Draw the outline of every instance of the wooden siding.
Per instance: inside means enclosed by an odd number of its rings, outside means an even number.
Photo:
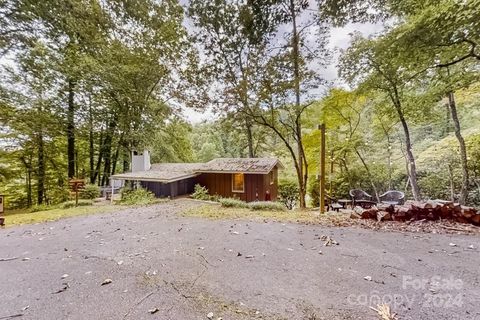
[[[199,184],[206,187],[211,195],[217,195],[222,197],[237,198],[247,202],[258,201],[266,201],[266,191],[270,190],[270,199],[276,202],[278,195],[278,168],[274,167],[273,174],[244,174],[245,189],[243,193],[237,192],[232,192],[232,173],[204,173],[196,177],[177,181],[170,183],[165,183],[145,181],[141,181],[141,186],[146,189],[154,193],[156,197],[167,197],[174,198],[178,196],[193,193],[195,184]]]
[[[263,201],[265,200],[266,191],[269,190],[271,195],[271,200],[274,201],[277,199],[278,171],[275,167],[273,171],[274,183],[270,185],[271,179],[271,174],[264,175],[260,174],[245,174],[245,188],[243,193],[236,192],[232,192],[232,174],[228,173],[204,173],[195,178],[196,183],[206,187],[211,195],[217,195],[222,197],[237,198],[247,202],[250,202],[258,200]]]

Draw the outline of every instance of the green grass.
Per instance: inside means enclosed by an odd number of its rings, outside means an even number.
[[[42,222],[59,220],[60,219],[70,217],[85,215],[110,212],[123,209],[124,207],[116,205],[106,204],[108,205],[103,205],[83,206],[67,208],[59,208],[48,210],[33,212],[28,211],[28,209],[20,210],[6,211],[4,215],[5,219],[5,223],[7,227],[18,225],[38,223]]]

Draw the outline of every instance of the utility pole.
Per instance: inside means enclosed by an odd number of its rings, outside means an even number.
[[[318,127],[321,133],[321,145],[320,166],[320,213],[324,213],[325,211],[325,160],[326,156],[325,135],[326,127],[325,129],[325,124],[320,124]]]

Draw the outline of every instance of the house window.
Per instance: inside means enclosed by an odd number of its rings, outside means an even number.
[[[232,174],[232,192],[243,193],[244,191],[244,174],[242,173],[234,173],[236,174]]]

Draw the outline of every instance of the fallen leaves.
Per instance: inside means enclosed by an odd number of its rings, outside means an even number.
[[[108,278],[104,280],[101,284],[101,286],[107,285],[111,283],[112,283],[112,279],[108,279]]]
[[[324,246],[339,245],[339,243],[329,236],[323,235],[320,238],[321,241],[324,241]]]
[[[382,305],[378,305],[377,308],[369,307],[373,310],[376,311],[381,318],[383,320],[397,320],[396,314],[392,312],[389,305],[385,304],[380,304]]]

